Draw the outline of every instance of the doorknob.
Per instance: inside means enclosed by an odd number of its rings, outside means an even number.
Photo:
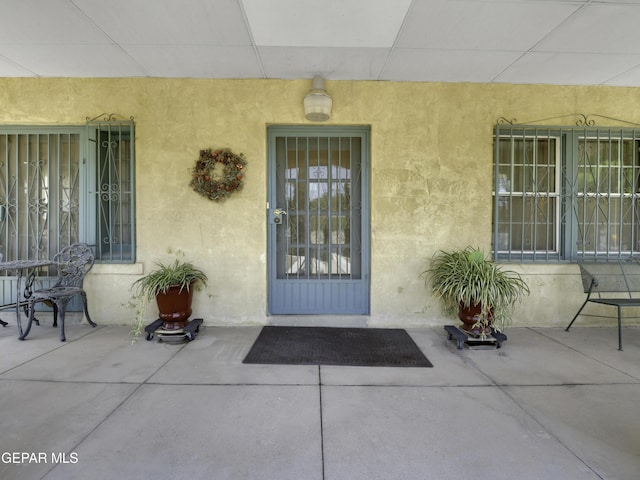
[[[282,215],[287,215],[287,212],[282,209],[278,208],[277,208],[273,210],[274,219],[274,223],[279,224],[282,222]]]

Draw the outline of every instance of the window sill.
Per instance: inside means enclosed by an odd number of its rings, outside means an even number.
[[[105,264],[103,263],[99,264],[95,263],[91,271],[92,274],[105,274],[128,275],[142,275],[144,270],[143,267],[144,267],[142,263],[124,264]]]

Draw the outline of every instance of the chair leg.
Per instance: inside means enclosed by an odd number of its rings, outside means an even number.
[[[618,334],[619,346],[618,350],[620,351],[624,350],[622,348],[622,344],[621,325],[621,306],[619,305],[617,306],[618,320]]]
[[[65,322],[64,324],[65,318],[66,302],[58,306],[59,317],[60,319],[60,339],[63,343],[64,342],[66,341],[65,330]]]
[[[589,300],[588,297],[575,315],[570,323],[565,329],[565,331],[569,331],[570,328],[574,322],[580,314],[583,309],[587,304]]]
[[[81,292],[82,300],[83,300],[84,312],[88,322],[92,327],[96,327],[98,325],[94,322],[93,322],[89,315],[88,308],[87,296],[85,292]]]
[[[28,313],[29,311],[28,319],[28,323],[22,334],[19,338],[19,340],[25,340],[31,329],[34,320],[35,302],[31,301],[30,301],[28,305]]]
[[[29,309],[28,305],[25,305],[23,308],[24,313],[27,318],[28,318],[29,314]],[[40,324],[39,320],[34,316],[33,321],[38,327]]]

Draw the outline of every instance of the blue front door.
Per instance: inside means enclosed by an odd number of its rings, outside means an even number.
[[[369,314],[370,271],[369,256],[369,129],[365,127],[325,127],[275,126],[268,129],[268,290],[269,312],[273,314]]]

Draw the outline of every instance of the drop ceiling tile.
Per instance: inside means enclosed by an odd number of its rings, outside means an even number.
[[[524,51],[528,50],[569,16],[578,9],[579,5],[562,2],[491,2],[472,0],[417,0],[398,41],[398,47],[407,48],[428,48],[482,50],[507,50]]]
[[[621,86],[628,86],[632,85],[636,86],[640,86],[640,65],[637,66],[605,82],[606,85]]]
[[[327,79],[338,80],[376,80],[381,72],[390,49],[382,48],[369,48],[364,50],[353,48],[270,47],[260,47],[259,52],[267,78],[311,78],[318,73]]]
[[[518,58],[520,54],[516,52],[499,52],[460,50],[453,51],[417,49],[397,49],[392,55],[382,76],[383,80],[416,81],[442,81],[465,82],[489,82],[505,68]]]
[[[537,83],[567,85],[599,85],[632,68],[640,63],[640,55],[575,54],[567,53],[541,53],[533,52],[525,55],[512,65],[495,79],[499,82],[520,83],[524,84],[531,83]]]
[[[137,64],[118,47],[107,45],[65,45],[52,44],[48,45],[27,46],[23,45],[2,46],[2,53],[8,58],[34,72],[37,76],[52,77],[122,77],[143,76],[144,72]]]
[[[68,44],[72,43],[95,44],[104,44],[113,43],[95,25],[67,0],[3,0],[1,4],[0,23],[0,44],[33,44],[37,45],[47,43]]]
[[[181,78],[189,77],[194,78],[259,78],[263,76],[253,47],[237,47],[229,46],[225,47],[205,46],[155,46],[133,45],[125,48],[128,53],[142,65],[149,76]]]
[[[111,0],[107,1],[85,0],[74,0],[74,3],[117,43],[126,44],[201,45],[250,45],[250,38],[242,13],[237,0],[135,0]]]
[[[242,0],[255,43],[260,46],[339,47],[392,47],[410,5],[411,0],[273,0]]]
[[[617,4],[590,4],[555,31],[550,34],[546,39],[536,46],[535,51],[544,52],[554,51],[565,52],[599,53],[628,53],[633,54],[640,53],[640,2],[632,4],[621,5]]]
[[[9,60],[4,58],[0,55],[0,77],[28,77],[35,76],[34,73]],[[0,45],[0,50],[2,49]]]

